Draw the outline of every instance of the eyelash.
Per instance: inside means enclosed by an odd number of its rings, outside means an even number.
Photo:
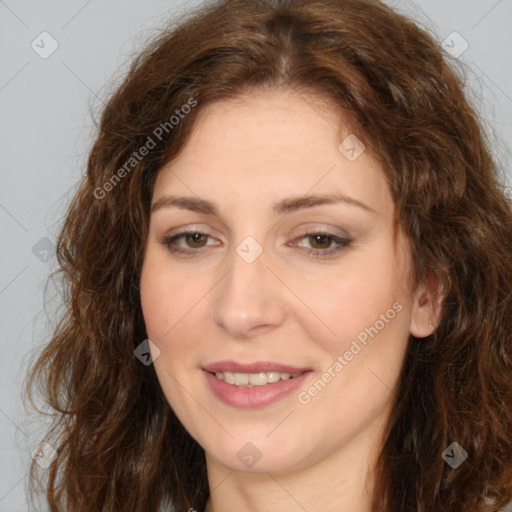
[[[324,257],[338,253],[344,250],[351,244],[352,240],[347,238],[342,238],[330,233],[322,231],[306,232],[295,240],[301,240],[305,238],[320,236],[330,238],[332,243],[339,244],[335,247],[330,247],[326,249],[310,249],[307,254],[310,257],[315,257],[317,258]],[[165,238],[162,242],[171,253],[192,257],[197,253],[201,251],[204,247],[193,249],[184,249],[171,245],[178,240],[189,235],[200,235],[207,238],[207,242],[212,236],[197,230],[189,230]]]

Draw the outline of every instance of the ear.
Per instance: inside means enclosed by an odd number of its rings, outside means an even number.
[[[430,273],[424,283],[421,284],[415,292],[411,317],[410,329],[410,333],[417,338],[422,338],[433,334],[440,321],[441,309],[442,302],[444,298],[444,294],[441,281],[438,275]]]

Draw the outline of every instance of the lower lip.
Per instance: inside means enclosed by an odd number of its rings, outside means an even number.
[[[308,371],[297,377],[279,381],[261,386],[256,386],[248,387],[229,384],[210,373],[203,370],[207,380],[215,396],[224,403],[231,406],[241,408],[261,408],[276,402],[286,397],[299,387],[311,372]]]

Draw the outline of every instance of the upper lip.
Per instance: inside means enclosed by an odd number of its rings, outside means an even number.
[[[294,374],[303,373],[310,370],[310,368],[300,367],[296,367],[283,364],[266,361],[250,363],[251,364],[244,364],[233,361],[221,361],[203,366],[202,369],[211,373],[223,372],[242,373],[251,373],[274,372]]]

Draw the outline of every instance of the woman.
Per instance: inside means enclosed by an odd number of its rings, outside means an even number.
[[[204,8],[160,36],[138,58],[105,109],[84,179],[71,205],[59,239],[58,254],[68,292],[67,312],[33,370],[28,386],[44,382],[47,401],[56,412],[54,428],[46,440],[56,453],[48,470],[47,497],[51,510],[82,511],[233,510],[461,511],[489,512],[503,509],[512,496],[512,317],[512,214],[477,117],[464,98],[462,79],[446,64],[436,41],[409,21],[373,0],[301,0],[277,2],[228,0]]]

